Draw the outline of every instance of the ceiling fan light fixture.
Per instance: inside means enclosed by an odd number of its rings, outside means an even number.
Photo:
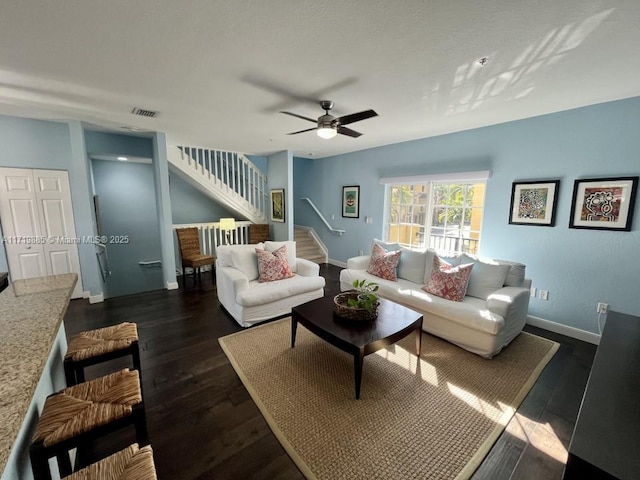
[[[330,139],[336,136],[337,134],[337,129],[336,129],[332,127],[321,127],[317,129],[317,135],[322,138],[325,139]]]

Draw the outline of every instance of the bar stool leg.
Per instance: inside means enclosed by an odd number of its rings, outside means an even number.
[[[141,376],[141,365],[140,356],[139,343],[138,341],[134,341],[131,345],[131,352],[134,369],[138,371]]]
[[[73,471],[70,459],[68,452],[64,451],[56,455],[60,475],[62,478],[70,475]]]
[[[38,442],[31,445],[30,450],[30,457],[34,479],[35,480],[51,480],[51,474],[49,468],[48,459],[45,452],[45,449],[42,442]]]
[[[66,385],[69,387],[77,384],[75,374],[74,362],[68,358],[63,361],[63,366],[65,375]]]
[[[134,421],[136,433],[136,441],[141,447],[149,444],[148,436],[148,432],[146,423],[146,419],[145,410],[143,405],[138,405],[133,407],[132,415],[134,416]]]

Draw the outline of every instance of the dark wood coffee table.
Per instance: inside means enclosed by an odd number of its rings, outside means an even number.
[[[337,316],[333,311],[333,297],[325,297],[292,308],[291,337],[291,348],[294,348],[298,322],[319,337],[340,349],[354,356],[355,386],[355,394],[356,400],[360,398],[361,383],[364,357],[399,341],[415,331],[416,335],[416,354],[420,356],[421,344],[421,337],[423,317],[420,313],[388,300],[381,299],[377,319],[370,321],[352,321]]]

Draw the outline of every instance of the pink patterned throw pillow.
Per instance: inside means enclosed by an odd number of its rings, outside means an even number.
[[[257,248],[255,249],[258,261],[259,282],[267,282],[289,278],[294,276],[288,261],[286,247],[284,245],[273,252],[269,252],[263,249]]]
[[[402,252],[401,250],[388,252],[376,243],[375,243],[372,250],[370,262],[367,273],[374,275],[387,280],[397,281],[396,269]]]
[[[472,269],[474,265],[473,263],[461,265],[455,267],[434,255],[433,266],[429,281],[422,289],[428,293],[453,301],[459,302],[463,301],[466,291]]]

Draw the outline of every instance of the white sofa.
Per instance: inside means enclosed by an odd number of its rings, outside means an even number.
[[[404,249],[397,270],[398,281],[394,282],[366,273],[371,256],[361,256],[348,259],[347,268],[340,273],[340,287],[342,291],[351,289],[354,279],[364,279],[380,284],[378,295],[423,313],[423,330],[447,340],[467,350],[487,358],[495,356],[520,333],[526,322],[531,281],[525,278],[525,266],[519,263],[500,260],[480,259],[463,254],[456,258],[443,258],[454,265],[475,262],[463,302],[454,302],[425,292],[422,287],[429,281],[435,251],[417,252]]]
[[[219,301],[240,326],[248,327],[259,322],[290,313],[292,307],[324,296],[325,278],[319,275],[319,265],[304,259],[296,258],[295,242],[268,242],[261,244],[227,245],[218,247],[216,253],[216,272],[217,290]],[[294,277],[263,283],[258,282],[258,268],[255,248],[259,245],[272,252],[283,245],[287,245],[287,255]]]

